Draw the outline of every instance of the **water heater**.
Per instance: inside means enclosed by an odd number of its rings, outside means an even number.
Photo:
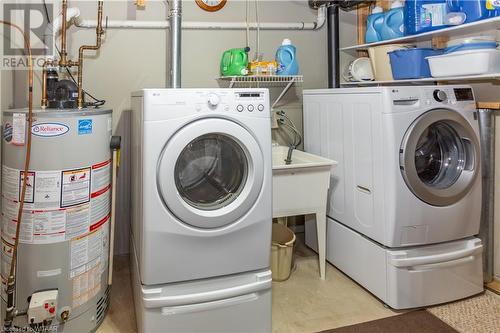
[[[49,328],[61,332],[90,332],[95,330],[103,320],[107,310],[109,298],[108,283],[112,161],[110,147],[112,128],[111,110],[97,109],[83,109],[43,110],[33,111],[33,125],[26,129],[28,110],[9,110],[3,112],[2,165],[2,216],[1,251],[2,314],[6,306],[5,288],[11,262],[22,182],[27,178],[27,188],[21,225],[17,258],[15,305],[19,313],[13,323],[19,327],[31,326],[35,331]],[[32,148],[29,172],[25,175],[24,166],[28,131],[32,132]]]

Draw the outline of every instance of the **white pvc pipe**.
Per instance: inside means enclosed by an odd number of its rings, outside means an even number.
[[[60,15],[55,18],[51,24],[47,25],[44,36],[44,41],[47,45],[51,45],[54,41],[54,37],[57,41],[57,37],[62,27],[62,15]],[[78,18],[80,14],[80,10],[77,7],[67,8],[67,23],[74,19]]]
[[[315,22],[294,22],[276,23],[270,22],[264,23],[260,23],[260,30],[317,30],[323,27],[326,21],[326,6],[321,6],[317,12],[317,17]],[[154,21],[116,20],[110,20],[105,23],[105,28],[116,29],[168,29],[170,26],[168,21]],[[246,30],[246,22],[209,22],[187,21],[182,21],[182,29],[193,30]],[[82,28],[96,28],[98,22],[94,20],[77,20],[75,22],[76,26]],[[250,29],[257,29],[257,23],[249,23]]]
[[[54,19],[52,26],[54,35],[57,36],[62,27],[62,15],[59,15],[58,17]],[[73,19],[79,17],[80,13],[79,9],[75,7],[72,7],[67,9],[67,22],[69,22]]]

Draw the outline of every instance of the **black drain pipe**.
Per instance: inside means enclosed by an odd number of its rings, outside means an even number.
[[[339,6],[337,3],[333,3],[328,6],[327,11],[327,28],[328,50],[328,88],[340,88],[340,56],[339,33]]]

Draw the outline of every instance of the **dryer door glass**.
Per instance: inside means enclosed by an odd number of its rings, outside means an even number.
[[[400,169],[407,186],[418,198],[427,203],[436,206],[445,206],[454,204],[466,195],[474,184],[479,170],[479,143],[476,133],[468,121],[456,111],[445,109],[437,109],[426,112],[414,121],[405,134],[400,151]]]
[[[176,132],[163,147],[157,167],[157,185],[161,200],[165,208],[177,218],[179,222],[197,228],[210,229],[224,227],[237,223],[255,206],[264,185],[264,179],[270,180],[272,169],[268,167],[259,143],[252,133],[239,124],[228,119],[214,118],[202,118],[189,123]]]
[[[238,196],[245,184],[247,178],[248,164],[245,153],[238,143],[228,136],[220,134],[206,134],[189,143],[180,154],[175,166],[175,183],[180,196],[190,205],[198,209],[207,210],[214,210],[229,204]]]

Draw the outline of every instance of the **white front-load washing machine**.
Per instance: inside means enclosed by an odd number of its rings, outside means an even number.
[[[329,195],[327,256],[330,261],[394,308],[409,308],[445,302],[482,292],[481,241],[472,237],[478,234],[481,211],[481,180],[479,134],[473,90],[467,86],[397,86],[304,91],[304,125],[306,150],[339,161],[339,166],[332,175]],[[309,222],[306,226],[306,241],[310,246],[315,247],[311,229],[315,226]]]
[[[145,332],[165,331],[180,332],[206,331],[221,332],[269,332],[271,325],[271,276],[269,268],[272,214],[271,198],[272,170],[269,96],[267,89],[146,89],[132,94],[132,236],[134,288],[139,330]]]

